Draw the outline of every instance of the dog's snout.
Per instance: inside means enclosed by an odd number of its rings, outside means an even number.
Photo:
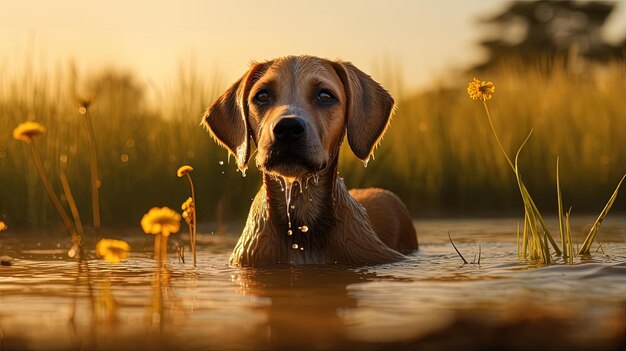
[[[282,118],[279,122],[274,125],[273,131],[274,135],[277,140],[285,141],[290,140],[295,140],[299,138],[304,135],[306,131],[306,127],[305,123],[301,118],[295,117],[288,117],[286,118]]]

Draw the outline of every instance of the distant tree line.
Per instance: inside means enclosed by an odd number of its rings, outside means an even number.
[[[523,63],[551,62],[558,57],[567,65],[573,59],[584,58],[593,61],[604,63],[613,60],[623,60],[626,53],[626,35],[617,43],[609,43],[603,37],[602,32],[608,19],[615,9],[617,3],[596,1],[585,2],[577,1],[551,1],[547,0],[531,1],[518,0],[511,3],[499,13],[489,17],[481,18],[480,22],[493,27],[488,37],[479,43],[488,53],[488,58],[483,62],[475,66],[472,70],[483,70],[514,59]]]

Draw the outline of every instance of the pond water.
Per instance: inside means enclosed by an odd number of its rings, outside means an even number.
[[[179,261],[171,248],[167,268],[160,270],[151,258],[151,238],[136,231],[116,235],[130,242],[133,250],[129,259],[119,264],[112,264],[92,258],[82,265],[66,256],[69,245],[63,236],[43,233],[0,233],[0,254],[13,256],[12,266],[0,266],[0,350],[17,349],[415,349],[431,350],[526,349],[618,349],[625,347],[626,319],[626,217],[610,216],[603,225],[598,238],[603,244],[589,260],[571,265],[532,266],[517,260],[515,238],[517,219],[476,219],[416,220],[421,249],[404,262],[375,266],[356,267],[334,266],[279,266],[260,269],[228,268],[228,258],[237,235],[201,235],[197,266]],[[480,244],[480,264],[464,265],[448,241],[448,230],[467,261],[477,261]],[[583,218],[573,224],[574,232],[582,232],[594,219]]]

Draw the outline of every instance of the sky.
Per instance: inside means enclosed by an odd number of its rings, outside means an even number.
[[[255,1],[202,1],[198,0],[148,1],[21,0],[15,1],[2,0],[0,7],[0,67],[18,67],[28,54],[44,65],[53,65],[74,60],[82,72],[87,72],[108,67],[134,71],[140,79],[156,84],[174,82],[179,65],[195,62],[200,72],[209,78],[217,72],[226,85],[241,76],[252,60],[259,61],[285,55],[306,54],[349,61],[375,76],[386,65],[400,68],[403,84],[408,90],[419,89],[445,76],[451,69],[466,67],[480,60],[483,54],[475,43],[484,36],[487,29],[476,22],[478,17],[495,13],[507,4],[503,0],[440,0],[436,1],[402,0],[372,1],[365,0],[313,1],[277,0]],[[608,39],[617,39],[626,32],[626,6],[622,0],[610,21],[606,35]]]

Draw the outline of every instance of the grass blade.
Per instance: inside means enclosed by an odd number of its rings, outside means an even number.
[[[573,264],[573,243],[571,233],[570,219],[571,211],[571,207],[565,215],[565,228],[566,232],[567,248],[567,257],[569,261],[570,264]]]
[[[462,255],[455,245],[452,240],[449,232],[448,231],[448,236],[451,243],[453,247],[462,260],[463,260],[464,264],[468,264],[468,262]]]
[[[579,255],[589,255],[590,248],[592,244],[603,221],[610,210],[619,192],[619,190],[626,176],[626,173],[621,179],[612,195],[591,228],[588,234],[579,251]]]
[[[517,226],[517,235],[516,239],[517,249],[517,255],[519,259],[521,256],[521,251],[520,234],[520,225],[518,221]]]
[[[565,228],[565,224],[564,220],[563,211],[562,195],[560,185],[559,161],[559,157],[557,157],[556,168],[556,181],[557,189],[558,211],[559,229],[563,258],[565,259],[567,256],[567,248]]]
[[[525,215],[524,220],[523,236],[522,241],[522,258],[526,258],[528,250],[527,251],[528,237],[528,216]]]

